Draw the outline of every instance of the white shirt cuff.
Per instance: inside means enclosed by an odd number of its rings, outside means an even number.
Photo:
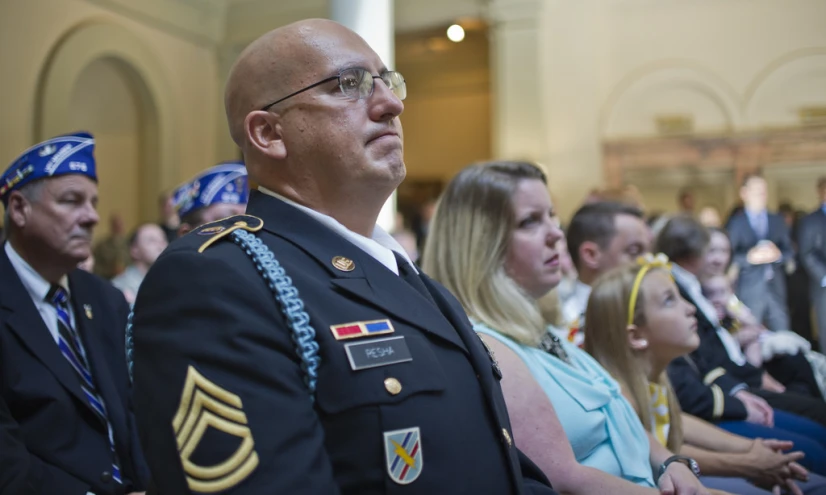
[[[749,387],[744,383],[740,383],[731,389],[729,395],[733,397],[736,393],[742,390],[745,390]]]

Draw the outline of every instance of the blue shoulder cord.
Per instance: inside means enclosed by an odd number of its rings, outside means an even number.
[[[278,302],[292,333],[292,338],[301,361],[301,369],[305,372],[304,381],[310,393],[310,400],[314,400],[320,362],[319,349],[314,328],[310,324],[310,318],[296,288],[287,274],[270,249],[258,238],[250,232],[239,229],[231,233],[232,240],[242,248],[251,259]],[[132,375],[133,359],[132,314],[130,311],[126,332],[126,353],[130,379]]]

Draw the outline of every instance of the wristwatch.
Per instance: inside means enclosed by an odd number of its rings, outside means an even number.
[[[680,462],[684,464],[692,471],[695,476],[700,477],[700,469],[698,463],[693,459],[689,457],[681,455],[674,455],[665,460],[659,468],[658,479],[664,474],[669,464],[676,462]]]

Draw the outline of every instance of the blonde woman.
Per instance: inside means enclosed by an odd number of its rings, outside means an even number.
[[[503,374],[502,385],[512,423],[515,443],[553,480],[554,487],[564,494],[708,494],[687,466],[670,458],[672,454],[658,444],[652,453],[651,444],[633,409],[623,397],[616,382],[586,353],[551,336],[544,323],[537,301],[560,283],[558,242],[562,237],[549,196],[545,176],[535,165],[521,162],[490,162],[467,167],[451,181],[438,204],[425,249],[423,270],[447,287],[461,302],[487,346],[493,351]],[[657,482],[652,474],[652,465],[657,471]]]
[[[616,378],[641,421],[660,443],[671,450],[695,458],[704,474],[703,481],[705,485],[746,494],[759,494],[767,491],[746,484],[738,477],[743,476],[767,487],[783,488],[797,494],[802,492],[793,479],[807,479],[806,471],[794,462],[803,456],[798,452],[785,454],[780,451],[792,448],[791,442],[772,440],[751,440],[728,433],[697,418],[682,413],[666,374],[666,368],[671,361],[696,349],[700,342],[694,306],[682,298],[672,278],[668,261],[663,255],[648,256],[631,265],[618,268],[605,274],[594,284],[586,312],[587,330],[585,349]],[[804,494],[824,493],[826,486],[825,479],[813,475],[813,479],[804,485]]]

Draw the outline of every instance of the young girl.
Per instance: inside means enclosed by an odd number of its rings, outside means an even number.
[[[682,298],[671,276],[668,261],[663,255],[653,256],[639,258],[637,263],[621,267],[606,274],[594,284],[586,312],[587,327],[585,349],[603,365],[622,386],[623,392],[635,409],[643,425],[669,450],[690,456],[697,460],[704,475],[703,481],[706,486],[744,493],[766,493],[755,487],[745,491],[738,480],[726,476],[744,476],[765,486],[778,485],[792,489],[793,481],[774,475],[767,476],[765,465],[756,461],[760,445],[779,451],[791,449],[791,443],[772,440],[750,440],[730,434],[694,417],[682,414],[665,372],[671,360],[695,350],[699,344],[694,306]],[[826,480],[812,474],[812,479],[804,485],[804,493],[823,493],[826,489]],[[793,463],[788,467],[800,480],[805,478],[805,470]],[[800,453],[787,455],[799,460]]]

